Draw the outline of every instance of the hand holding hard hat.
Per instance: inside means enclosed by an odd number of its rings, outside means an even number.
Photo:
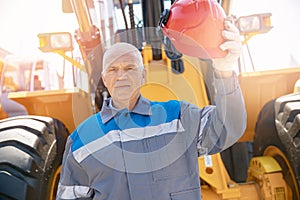
[[[162,14],[159,24],[162,28],[163,33],[167,36],[178,51],[186,55],[196,57],[203,59],[212,59],[214,68],[220,71],[228,71],[232,70],[235,61],[236,61],[240,54],[242,47],[238,29],[228,20],[226,20],[226,14],[220,5],[214,0],[177,0],[171,6],[170,10],[165,10]]]
[[[242,45],[238,29],[230,22],[230,21],[226,20],[224,22],[225,26],[225,30],[222,31],[222,35],[223,37],[226,41],[222,43],[219,47],[224,51],[228,51],[227,55],[225,57],[212,59],[213,61],[213,66],[216,70],[221,71],[232,71],[235,63],[239,57],[242,50]]]

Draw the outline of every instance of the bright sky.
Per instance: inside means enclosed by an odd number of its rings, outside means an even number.
[[[78,26],[76,22],[76,17],[72,14],[63,14],[61,7],[61,0],[0,0],[0,25],[1,29],[0,34],[0,47],[14,54],[33,58],[42,54],[38,48],[38,39],[37,34],[44,32],[60,32],[65,31],[73,33]]]

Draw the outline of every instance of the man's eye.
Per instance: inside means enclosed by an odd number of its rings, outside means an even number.
[[[129,66],[128,65],[127,70],[133,70],[137,68],[134,66]]]
[[[108,72],[112,72],[116,71],[116,68],[110,68],[106,71]]]

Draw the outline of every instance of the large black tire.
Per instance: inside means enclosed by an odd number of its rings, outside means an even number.
[[[276,160],[281,167],[283,172],[283,176],[293,195],[293,200],[299,200],[300,182],[299,176],[300,174],[300,122],[300,94],[294,94],[292,95],[284,96],[276,100],[268,101],[262,109],[258,117],[256,125],[253,149],[253,156],[260,156],[265,155],[272,156]],[[291,103],[293,102],[299,102],[297,103]]]
[[[37,116],[23,116],[5,119],[0,121],[0,199],[35,200],[55,199],[56,187],[58,182],[65,143],[69,133],[63,123],[53,118]]]

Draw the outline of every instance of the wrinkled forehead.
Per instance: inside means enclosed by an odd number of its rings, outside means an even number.
[[[137,66],[138,67],[140,66],[140,62],[136,54],[132,53],[129,53],[115,58],[110,60],[112,61],[110,62],[108,62],[105,68],[107,69],[108,68],[112,66],[133,65]]]
[[[115,65],[120,63],[137,65],[138,67],[140,66],[142,67],[143,65],[142,58],[141,54],[138,49],[137,49],[132,45],[125,43],[118,43],[114,45],[105,52],[103,56],[103,67],[102,71],[104,71],[110,66]]]

